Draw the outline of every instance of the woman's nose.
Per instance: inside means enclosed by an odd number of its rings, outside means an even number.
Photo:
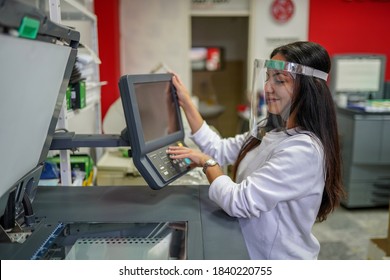
[[[266,81],[268,82],[265,82],[264,86],[264,90],[267,94],[268,93],[273,91],[272,83],[270,81]]]

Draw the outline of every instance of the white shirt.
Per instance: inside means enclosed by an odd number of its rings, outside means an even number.
[[[284,132],[268,132],[259,146],[249,152],[241,162],[237,174],[237,183],[233,182],[227,175],[220,176],[211,183],[209,191],[209,197],[231,216],[238,217],[249,254],[252,259],[317,259],[320,247],[319,242],[311,232],[320,206],[325,183],[324,158],[322,147],[316,137],[302,131],[298,133],[293,129],[288,131],[289,135]],[[222,139],[204,123],[200,129],[191,137],[203,152],[215,158],[220,165],[233,164],[237,157],[240,149],[245,140],[246,134],[238,135],[234,138]]]

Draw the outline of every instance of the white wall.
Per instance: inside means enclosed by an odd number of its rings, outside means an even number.
[[[190,86],[190,64],[189,60],[190,36],[190,2],[181,0],[122,0],[120,4],[120,16],[121,20],[120,24],[121,40],[121,74],[142,74],[149,73],[159,63],[164,63],[170,68],[181,76],[181,78],[186,85]]]
[[[121,30],[121,74],[149,73],[159,62],[164,62],[173,70],[179,74],[187,87],[191,89],[191,73],[188,52],[191,45],[191,10],[192,0],[122,0],[120,4]],[[273,20],[270,11],[273,0],[249,0],[249,27],[248,60],[248,90],[252,77],[252,66],[255,58],[267,58],[273,48],[286,42],[298,40],[307,40],[308,34],[309,0],[293,0],[295,7],[295,11],[291,20],[283,24],[278,23]],[[215,4],[212,11],[203,11],[203,15],[212,16],[222,16],[226,11],[219,11]],[[243,11],[237,15],[242,16],[247,13]],[[228,14],[233,15],[230,8]],[[223,4],[221,9],[227,9]],[[238,3],[233,1],[232,6]],[[220,30],[224,33],[229,30]]]
[[[253,69],[252,68],[253,62],[255,58],[268,58],[274,48],[285,43],[300,40],[308,40],[309,0],[293,0],[295,10],[291,19],[285,23],[279,23],[274,20],[271,15],[271,6],[274,0],[250,0],[250,19],[249,28],[248,73],[248,80],[247,84],[250,85],[251,83]]]

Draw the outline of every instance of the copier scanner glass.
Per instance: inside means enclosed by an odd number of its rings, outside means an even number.
[[[51,235],[34,254],[31,259],[34,260],[95,260],[138,260],[142,259],[151,260],[176,260],[187,259],[187,222],[179,221],[175,222],[143,223],[97,223],[89,222],[59,223]]]
[[[176,160],[170,159],[166,152],[168,146],[175,145],[184,145],[184,132],[180,110],[175,89],[172,83],[172,74],[145,74],[143,75],[126,75],[121,77],[119,84],[121,96],[127,127],[127,134],[131,147],[133,161],[138,170],[148,184],[153,189],[160,189],[188,172],[190,168],[190,159]]]

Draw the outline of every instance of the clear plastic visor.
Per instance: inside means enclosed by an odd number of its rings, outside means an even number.
[[[296,75],[302,75],[311,76],[326,80],[328,74],[316,69],[298,64],[284,61],[255,59],[252,84],[252,89],[250,93],[251,110],[250,114],[249,127],[251,135],[259,139],[263,137],[266,132],[274,129],[285,130],[289,123],[291,104],[293,99],[295,87],[295,81]]]

